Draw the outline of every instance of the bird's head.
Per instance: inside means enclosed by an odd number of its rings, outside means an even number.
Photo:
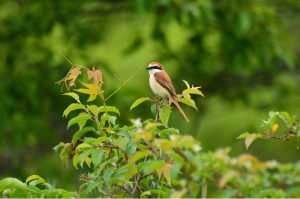
[[[153,73],[158,72],[164,70],[162,64],[161,64],[158,62],[151,62],[146,69],[149,70],[149,73]]]

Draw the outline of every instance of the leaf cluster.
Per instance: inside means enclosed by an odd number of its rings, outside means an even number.
[[[123,125],[117,121],[121,112],[114,106],[108,105],[102,89],[103,80],[99,78],[100,70],[92,70],[82,67],[78,76],[70,78],[71,71],[62,81],[69,89],[73,88],[80,75],[87,74],[89,80],[80,83],[86,88],[78,88],[63,94],[72,98],[75,102],[71,103],[63,112],[63,116],[69,119],[67,128],[76,129],[70,142],[61,142],[54,147],[54,151],[59,151],[61,160],[67,165],[71,163],[73,167],[82,171],[80,178],[81,184],[77,193],[54,188],[38,175],[27,177],[26,184],[14,178],[7,178],[0,181],[0,191],[4,197],[95,197],[177,197],[204,197],[209,196],[236,197],[295,197],[300,196],[299,180],[300,170],[300,164],[281,164],[275,161],[264,162],[249,154],[244,154],[237,157],[230,157],[228,148],[218,150],[214,152],[201,152],[201,144],[191,136],[179,134],[179,130],[168,126],[168,122],[171,112],[171,104],[165,101],[161,102],[144,97],[137,100],[132,104],[131,110],[147,100],[153,102],[151,109],[158,118],[145,120],[137,119],[131,120],[132,125]],[[263,128],[266,134],[244,134],[239,137],[245,139],[248,148],[257,137],[274,138],[279,127],[278,123],[282,121],[286,128],[289,136],[299,135],[299,123],[295,116],[291,116],[285,112],[271,112],[269,119],[263,122]],[[203,96],[198,87],[192,87],[186,82],[187,88],[178,97],[181,102],[195,108],[191,94]],[[103,103],[100,105],[95,102],[96,98]],[[87,99],[82,99],[85,94],[89,95]]]
[[[285,112],[277,112],[271,111],[267,120],[263,120],[261,125],[262,129],[262,133],[251,133],[247,132],[242,134],[237,138],[240,139],[244,139],[245,141],[246,148],[248,149],[253,142],[258,138],[269,139],[277,139],[287,141],[291,138],[296,136],[299,140],[300,132],[300,123],[296,115],[290,115],[289,113]]]
[[[62,189],[56,188],[51,185],[44,180],[46,179],[44,179],[38,175],[32,175],[27,178],[25,182],[23,182],[15,178],[7,178],[0,180],[0,194],[1,192],[3,197],[18,198],[22,197],[23,198],[64,198],[77,197],[77,193],[76,192],[72,192]]]

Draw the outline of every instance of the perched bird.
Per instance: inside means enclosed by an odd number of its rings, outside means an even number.
[[[178,103],[178,100],[175,89],[173,85],[169,76],[160,63],[156,62],[151,62],[146,69],[149,70],[149,74],[150,76],[149,80],[150,86],[153,92],[157,95],[164,98],[167,97],[174,103],[187,122],[189,122],[188,118]]]

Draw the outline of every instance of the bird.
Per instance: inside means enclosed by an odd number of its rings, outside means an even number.
[[[146,68],[149,72],[149,81],[150,87],[155,95],[156,95],[163,98],[169,98],[175,105],[178,109],[187,122],[189,122],[189,119],[184,112],[178,103],[178,98],[176,94],[176,91],[169,76],[165,70],[162,64],[158,62],[151,62]]]

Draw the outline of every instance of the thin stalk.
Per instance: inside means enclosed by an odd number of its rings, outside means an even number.
[[[206,180],[204,177],[202,180],[201,194],[201,198],[207,198],[207,185]]]
[[[134,78],[132,77],[135,77],[138,73],[144,66],[141,66],[141,67],[137,69],[138,70],[134,72],[136,73],[134,73],[126,80],[124,82],[120,87],[107,97],[104,101],[106,101],[112,97],[114,95],[121,89],[132,79]]]

